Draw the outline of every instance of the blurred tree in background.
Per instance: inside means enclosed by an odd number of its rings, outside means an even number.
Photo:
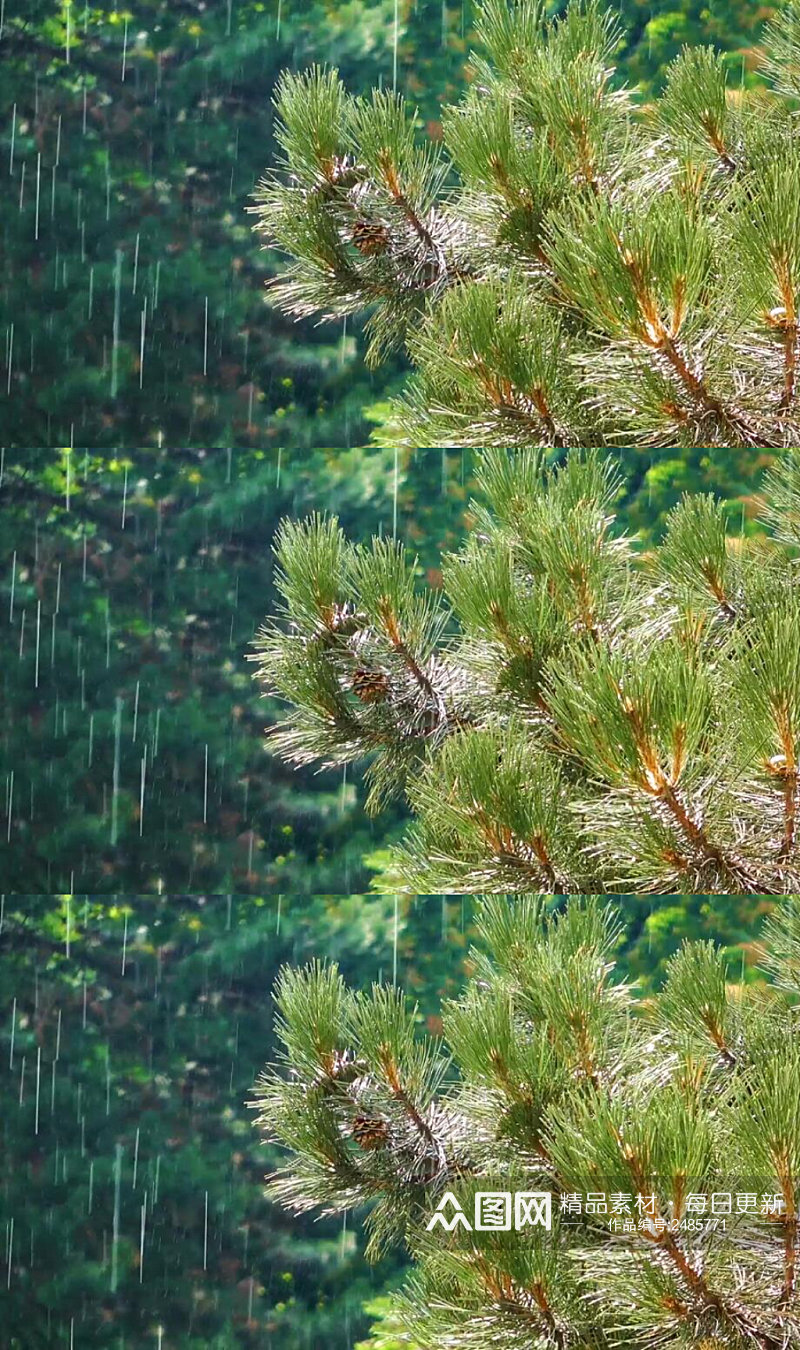
[[[457,453],[394,456],[391,451],[295,452],[236,449],[229,454],[184,450],[119,453],[31,451],[6,457],[0,500],[0,575],[2,582],[0,701],[8,712],[0,730],[1,779],[0,877],[5,891],[284,891],[297,893],[368,888],[362,857],[399,825],[399,815],[375,829],[364,816],[356,784],[338,773],[296,774],[265,752],[263,730],[277,716],[277,705],[261,699],[244,656],[272,598],[272,534],[282,515],[334,508],[359,533],[396,531],[417,549],[429,583],[437,586],[439,549],[458,543],[472,460]]]
[[[0,77],[0,121],[8,196],[3,216],[0,291],[5,355],[0,408],[0,444],[132,447],[143,445],[315,445],[356,443],[366,435],[361,410],[376,394],[356,348],[341,327],[297,327],[266,308],[264,290],[275,260],[255,246],[244,207],[272,146],[271,90],[280,69],[313,62],[337,61],[359,87],[396,77],[408,82],[423,109],[454,93],[465,49],[459,26],[438,3],[401,6],[395,55],[394,0],[311,1],[204,0],[138,0],[127,7],[33,0],[23,7],[5,6]]]

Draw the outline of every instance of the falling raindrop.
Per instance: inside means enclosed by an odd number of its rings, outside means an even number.
[[[142,1283],[143,1279],[144,1248],[145,1242],[146,1206],[146,1198],[141,1207],[140,1245],[139,1268],[139,1282]]]
[[[208,787],[208,745],[206,742],[204,757],[204,788],[203,811],[203,823],[207,824]]]
[[[40,1093],[41,1073],[41,1046],[37,1046],[37,1053],[36,1081],[35,1094],[35,1126],[34,1133],[38,1137],[39,1129]]]
[[[112,333],[111,393],[111,398],[116,398],[118,386],[118,361],[120,310],[121,278],[122,250],[116,248],[115,253],[114,288],[114,311]]]
[[[208,1190],[205,1191],[204,1214],[204,1231],[203,1254],[203,1270],[207,1272],[208,1238]]]
[[[36,630],[35,655],[35,688],[39,688],[39,668],[40,646],[41,624],[41,600],[37,600],[37,607]]]
[[[147,298],[145,295],[141,314],[140,337],[139,377],[139,388],[143,389],[143,376],[146,328]]]
[[[123,1150],[121,1144],[117,1143],[115,1147],[114,1182],[115,1189],[114,1194],[114,1205],[112,1235],[111,1288],[112,1293],[116,1292],[118,1284],[118,1253],[120,1218],[121,1165]]]
[[[110,840],[112,847],[116,846],[118,835],[118,805],[120,758],[121,716],[123,701],[118,696],[115,701],[115,735],[112,792],[111,835]]]
[[[144,802],[145,796],[146,762],[147,750],[146,744],[141,763],[140,794],[139,827],[140,838],[143,834]]]
[[[39,219],[40,197],[41,171],[41,153],[37,153],[37,160],[36,186],[35,207],[35,226],[34,237],[38,242],[39,236]]]

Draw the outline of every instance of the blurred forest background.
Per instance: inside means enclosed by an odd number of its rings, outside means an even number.
[[[0,887],[8,893],[200,891],[250,893],[366,891],[387,842],[402,826],[399,810],[373,823],[364,818],[357,781],[288,771],[264,751],[263,728],[277,711],[260,700],[245,659],[248,644],[272,605],[270,543],[281,515],[335,509],[353,537],[397,528],[435,584],[440,550],[455,545],[466,527],[473,459],[458,451],[395,455],[379,447],[388,399],[404,378],[401,361],[368,373],[359,334],[337,325],[292,325],[268,306],[264,286],[281,261],[260,247],[246,210],[258,177],[275,161],[270,94],[281,68],[337,63],[354,91],[393,82],[419,105],[420,123],[436,135],[440,105],[464,89],[474,16],[473,0],[169,0],[92,5],[64,0],[8,0],[0,9],[0,178],[6,180],[0,230],[0,627],[2,650],[0,748]],[[711,40],[727,52],[734,81],[757,81],[757,39],[768,8],[743,0],[704,4],[625,0],[620,72],[645,101],[683,42]],[[732,499],[747,529],[761,462],[723,450],[677,461],[670,451],[646,455],[622,452],[629,487],[622,505],[624,523],[650,537],[684,488],[713,487]]]
[[[105,1347],[121,1350],[245,1350],[398,1350],[382,1318],[372,1336],[369,1325],[402,1275],[402,1252],[391,1253],[376,1269],[366,1266],[358,1214],[342,1219],[292,1218],[265,1200],[262,1179],[279,1161],[276,1151],[261,1145],[247,1104],[257,1075],[273,1055],[271,987],[281,964],[334,959],[354,987],[396,981],[419,1005],[420,1026],[438,1032],[441,999],[460,990],[474,936],[475,899],[449,896],[189,896],[57,896],[0,900],[0,1340],[6,1350]],[[724,897],[624,897],[627,931],[619,951],[619,971],[648,990],[657,986],[666,960],[684,937],[714,938],[727,948],[732,979],[753,980],[760,921],[772,902]]]

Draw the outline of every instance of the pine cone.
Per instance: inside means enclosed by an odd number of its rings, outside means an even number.
[[[351,242],[361,254],[368,257],[382,254],[386,252],[390,243],[390,236],[388,231],[381,223],[359,220],[354,225],[351,235]]]
[[[352,1136],[355,1142],[365,1151],[374,1151],[385,1147],[388,1139],[388,1127],[385,1121],[379,1117],[370,1117],[361,1115],[355,1118],[352,1127]]]
[[[390,686],[388,677],[381,671],[361,668],[355,671],[351,683],[352,692],[365,704],[383,703],[389,695]]]

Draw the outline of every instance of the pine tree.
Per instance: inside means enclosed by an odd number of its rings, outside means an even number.
[[[616,20],[593,0],[578,0],[552,19],[541,0],[484,0],[477,30],[484,54],[473,58],[473,84],[459,104],[443,108],[443,144],[418,136],[414,110],[398,94],[382,89],[367,98],[350,96],[335,70],[283,75],[276,95],[283,163],[261,182],[252,211],[265,238],[292,258],[271,294],[291,316],[369,314],[369,359],[376,364],[397,347],[406,347],[415,370],[394,411],[391,437],[407,446],[538,446],[611,445],[769,448],[798,442],[798,307],[800,303],[800,144],[794,112],[800,65],[798,0],[766,27],[763,69],[769,88],[728,89],[724,57],[709,47],[688,47],[669,67],[662,95],[645,106],[617,81],[612,63],[622,37]]]
[[[415,1011],[396,987],[350,991],[335,965],[285,969],[276,989],[283,1060],[261,1078],[256,1098],[260,1128],[293,1155],[271,1182],[272,1196],[297,1213],[322,1206],[329,1214],[369,1205],[370,1255],[397,1241],[406,1243],[415,1266],[397,1303],[401,1325],[416,1350],[487,1348],[507,1350],[651,1350],[785,1350],[800,1343],[797,1196],[800,1179],[800,1067],[796,1023],[800,937],[800,895],[784,901],[766,926],[763,966],[770,985],[731,987],[723,955],[712,943],[686,943],[670,961],[662,991],[646,1002],[615,975],[612,956],[620,920],[594,896],[572,897],[557,915],[544,895],[485,900],[473,977],[463,997],[443,1007],[444,1042],[417,1035]],[[474,1215],[476,1194],[533,1192],[550,1197],[552,1223],[481,1230],[430,1228],[434,1213]]]
[[[484,451],[478,477],[482,500],[471,503],[474,530],[460,550],[442,559],[443,590],[419,588],[416,562],[395,538],[351,545],[334,517],[284,522],[277,536],[277,581],[284,612],[260,632],[253,656],[266,689],[294,706],[270,737],[276,752],[294,764],[343,764],[368,758],[369,810],[405,791],[416,817],[381,887],[422,893],[540,891],[590,893],[782,894],[800,887],[798,788],[800,761],[800,604],[795,557],[800,540],[800,458],[790,452],[766,475],[763,520],[769,532],[749,542],[729,532],[724,506],[708,495],[687,496],[669,515],[663,543],[645,552],[615,527],[613,503],[621,485],[613,466],[595,451],[576,451],[563,463],[548,467],[539,451]]]

